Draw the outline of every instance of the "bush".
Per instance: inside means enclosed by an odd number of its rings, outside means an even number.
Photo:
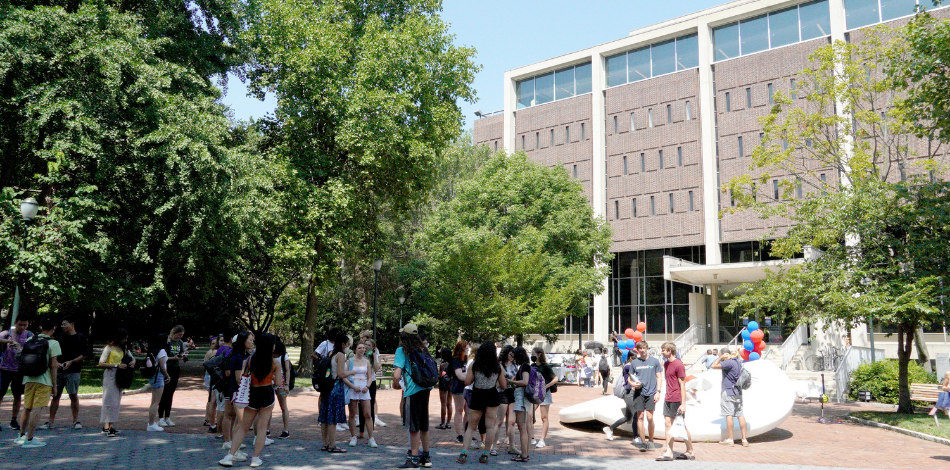
[[[874,400],[881,403],[898,404],[899,398],[898,359],[889,359],[861,365],[857,370],[853,372],[851,378],[849,396],[851,400],[857,400],[858,391],[867,390],[871,392]],[[936,376],[928,373],[916,362],[911,360],[908,365],[908,383],[937,383]]]

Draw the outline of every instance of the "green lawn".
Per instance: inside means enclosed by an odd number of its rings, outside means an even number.
[[[81,376],[81,380],[79,390],[79,394],[94,393],[102,393],[102,383],[103,373],[101,369],[83,369]],[[135,390],[147,385],[147,379],[143,378],[140,373],[136,371],[130,390]]]
[[[938,416],[939,420],[939,426],[935,424],[934,418],[925,412],[912,414],[900,414],[893,412],[883,412],[862,411],[851,413],[852,416],[859,418],[878,422],[914,431],[950,439],[950,419],[941,411]]]

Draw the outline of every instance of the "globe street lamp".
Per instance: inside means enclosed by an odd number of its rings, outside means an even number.
[[[373,322],[373,339],[376,340],[377,320],[377,310],[378,288],[378,276],[382,266],[382,260],[377,258],[372,265],[375,272],[374,289],[374,299]]]
[[[400,330],[403,326],[403,317],[402,315],[403,305],[406,299],[407,298],[403,295],[402,294],[399,298],[400,308]]]
[[[20,209],[23,225],[23,238],[21,252],[26,252],[27,230],[27,225],[32,219],[36,217],[39,207],[38,202],[33,198],[26,198],[20,202]],[[17,279],[11,317],[11,325],[15,324],[17,320],[20,302],[20,286],[22,279],[21,275],[17,274]]]

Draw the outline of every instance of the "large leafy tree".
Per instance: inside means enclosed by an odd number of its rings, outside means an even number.
[[[247,32],[241,39],[251,53],[252,62],[246,69],[251,89],[258,93],[273,92],[279,101],[275,114],[265,126],[265,147],[286,159],[301,184],[296,216],[309,228],[301,239],[312,251],[307,272],[308,292],[302,342],[302,363],[312,349],[319,308],[318,296],[325,280],[333,276],[344,253],[357,250],[370,260],[381,245],[380,220],[396,220],[426,200],[433,185],[433,171],[437,155],[458,134],[462,120],[456,99],[474,99],[470,85],[476,68],[471,61],[474,50],[454,46],[446,25],[439,16],[440,2],[429,0],[359,2],[347,0],[332,2],[257,0],[248,3]]]
[[[939,317],[938,289],[947,283],[946,257],[934,258],[933,253],[950,253],[950,209],[947,184],[935,179],[942,162],[940,145],[917,136],[918,123],[908,114],[905,99],[912,82],[899,83],[881,69],[887,64],[902,60],[909,53],[901,35],[884,28],[875,28],[858,43],[837,42],[819,49],[812,54],[813,66],[799,74],[798,102],[780,93],[770,114],[762,119],[765,141],[754,150],[749,173],[729,181],[722,190],[731,192],[738,202],[736,210],[755,210],[764,218],[779,217],[791,221],[791,228],[772,243],[772,253],[788,258],[812,246],[824,252],[816,259],[784,271],[752,285],[729,308],[769,309],[773,312],[788,312],[805,321],[822,320],[829,325],[851,328],[870,319],[897,326],[901,412],[912,411],[907,380],[907,368],[916,331]],[[773,179],[781,181],[778,197],[770,190]]]
[[[521,152],[511,155],[497,153],[470,179],[457,186],[455,197],[442,203],[427,221],[420,241],[424,274],[412,284],[414,292],[434,327],[452,339],[460,333],[471,339],[494,339],[527,334],[557,335],[566,316],[587,314],[589,296],[601,292],[609,261],[610,229],[605,222],[594,215],[580,185],[561,168],[547,168],[532,162]]]

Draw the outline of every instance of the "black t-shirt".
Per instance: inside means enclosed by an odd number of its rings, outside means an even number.
[[[60,333],[54,337],[60,343],[62,354],[56,358],[60,364],[75,359],[81,355],[86,357],[86,360],[90,360],[93,354],[89,342],[83,334],[79,333],[71,335],[64,333]],[[69,368],[60,372],[66,374],[79,373],[81,370],[83,361],[71,363]]]
[[[453,357],[448,373],[451,379],[450,385],[452,394],[459,394],[463,393],[465,386],[464,381],[458,378],[457,370],[461,369],[463,376],[466,371],[465,367],[465,363]]]
[[[524,373],[528,373],[530,378],[531,365],[526,363],[520,366],[516,374],[515,379],[519,381],[524,380]],[[524,388],[526,386],[522,385],[517,387]]]

